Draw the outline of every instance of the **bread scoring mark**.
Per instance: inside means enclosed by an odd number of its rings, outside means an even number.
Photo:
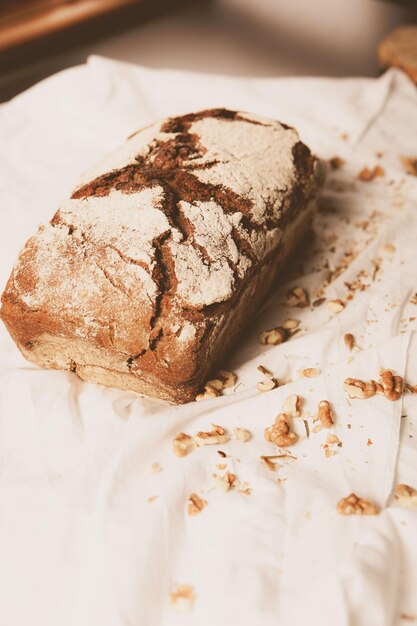
[[[267,240],[295,215],[303,204],[303,184],[295,186],[285,210],[277,211],[277,207],[265,198],[263,224],[252,219],[253,201],[232,190],[224,184],[215,184],[199,179],[196,174],[200,170],[210,171],[213,166],[222,164],[220,158],[208,158],[206,147],[198,134],[192,131],[192,125],[201,120],[210,118],[230,122],[236,121],[268,127],[271,123],[251,119],[241,114],[223,109],[212,109],[193,114],[172,118],[163,124],[160,130],[162,134],[176,134],[165,139],[159,136],[152,141],[147,151],[136,156],[136,162],[97,178],[75,192],[74,198],[90,195],[108,195],[113,188],[125,193],[134,193],[147,186],[162,186],[165,196],[161,208],[172,226],[181,232],[183,237],[181,246],[190,246],[199,253],[203,265],[216,271],[216,259],[209,254],[204,243],[198,241],[198,234],[192,221],[186,218],[180,205],[184,201],[194,205],[215,202],[226,215],[234,216],[239,213],[239,222],[231,227],[230,236],[238,251],[238,257],[249,259],[249,266],[260,259],[268,251]],[[178,278],[176,274],[176,263],[178,272],[179,252],[173,254],[169,233],[155,248],[156,265],[152,274],[158,285],[157,301],[151,322],[152,330],[151,337],[158,337],[157,344],[163,336],[159,321],[164,319],[178,288]],[[229,286],[222,294],[220,302],[211,302],[206,297],[203,305],[194,299],[194,308],[215,316],[223,308],[220,303],[229,300],[238,289],[248,270],[241,272],[237,262],[225,254],[225,261],[231,274]],[[313,160],[307,148],[303,152],[303,145],[299,142],[293,148],[293,156],[302,160],[302,171],[307,174],[307,165]],[[182,310],[193,307],[189,302],[182,302]],[[223,269],[219,275],[226,279],[227,275]],[[185,283],[185,275],[181,275],[181,285]],[[209,293],[209,287],[207,282],[205,294]]]
[[[189,130],[192,124],[197,121],[207,118],[212,118],[230,121],[243,121],[250,124],[268,126],[268,123],[265,119],[262,123],[260,120],[255,120],[248,117],[239,112],[230,110],[223,108],[214,108],[212,109],[208,109],[197,112],[178,116],[170,118],[161,126],[161,131],[165,133],[181,133]]]

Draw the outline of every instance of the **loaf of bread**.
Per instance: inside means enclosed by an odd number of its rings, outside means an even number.
[[[300,140],[295,130],[281,123],[240,112],[216,109],[171,118],[138,131],[85,179],[45,225],[24,245],[2,296],[1,317],[25,358],[43,367],[70,370],[84,380],[133,391],[181,404],[194,399],[213,368],[219,365],[257,310],[289,257],[310,226],[322,175],[319,161]]]

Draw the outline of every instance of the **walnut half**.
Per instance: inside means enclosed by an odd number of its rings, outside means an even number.
[[[417,507],[417,490],[410,486],[405,484],[400,484],[396,486],[394,493],[394,497],[396,501],[399,505],[403,507],[412,508]]]
[[[194,516],[201,512],[207,505],[207,501],[202,499],[196,494],[192,493],[188,499],[188,505],[187,509],[190,516]]]
[[[289,307],[294,307],[303,308],[309,306],[310,300],[309,296],[306,290],[300,287],[295,287],[287,291],[285,304]]]
[[[280,413],[275,419],[274,423],[271,427],[267,427],[264,432],[265,441],[271,442],[280,447],[286,447],[294,444],[298,438],[296,434],[291,431],[291,424],[289,416],[285,413]]]
[[[327,400],[319,401],[318,410],[318,417],[321,424],[325,428],[330,428],[334,425],[333,416],[333,412],[331,408],[330,404]]]
[[[388,370],[381,370],[381,382],[383,389],[384,394],[386,398],[392,401],[396,401],[402,396],[403,392],[403,381],[402,377],[398,376],[394,376],[392,371]]]
[[[376,384],[373,380],[365,382],[359,379],[349,378],[344,381],[344,389],[348,394],[351,399],[366,399],[371,397],[375,395],[377,390]]]
[[[379,512],[379,508],[371,502],[361,498],[359,498],[356,494],[352,493],[339,501],[337,505],[337,513],[344,515],[377,515]]]
[[[187,455],[195,445],[193,438],[185,433],[181,432],[172,440],[173,452],[178,457],[183,457]]]

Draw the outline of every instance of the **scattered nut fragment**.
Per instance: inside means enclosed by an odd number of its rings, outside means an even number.
[[[278,386],[278,383],[276,379],[272,378],[270,379],[266,379],[268,380],[258,382],[257,387],[257,389],[261,392],[266,392],[270,391]]]
[[[227,472],[224,476],[216,478],[216,487],[221,491],[225,493],[232,489],[236,481],[236,477],[233,473],[229,472]]]
[[[319,401],[318,408],[318,418],[323,428],[330,428],[334,425],[333,417],[333,413],[330,404],[327,400]]]
[[[149,468],[149,473],[154,474],[158,473],[162,471],[162,469],[159,463],[155,462],[151,464]]]
[[[194,446],[194,442],[193,438],[185,433],[181,432],[174,438],[172,442],[173,450],[174,454],[178,457],[183,457],[187,455]]]
[[[283,322],[281,327],[285,330],[291,331],[295,331],[299,326],[300,322],[300,320],[292,319],[288,319]]]
[[[240,483],[240,485],[238,489],[238,492],[243,494],[246,495],[250,495],[252,494],[252,490],[248,483],[244,482],[242,483]]]
[[[408,383],[406,383],[405,386],[405,388],[408,392],[413,394],[417,393],[417,385],[412,385]]]
[[[383,247],[384,251],[390,254],[394,254],[396,252],[396,248],[395,245],[389,242],[386,242]]]
[[[377,391],[377,387],[375,381],[372,380],[365,382],[361,380],[348,377],[344,382],[344,389],[348,394],[350,399],[366,399],[371,397],[375,395]]]
[[[203,392],[202,392],[198,394],[197,395],[195,399],[196,401],[200,401],[218,397],[220,394],[214,387],[207,385],[206,385]]]
[[[206,384],[203,391],[196,396],[195,400],[200,401],[212,398],[219,397],[224,389],[232,387],[236,384],[237,376],[232,372],[224,370],[220,370],[213,379],[210,379]]]
[[[312,378],[318,377],[321,373],[321,370],[318,368],[304,368],[306,369],[302,369],[298,370],[298,373],[301,377]]]
[[[410,303],[414,305],[417,305],[417,291],[410,299]]]
[[[270,471],[275,471],[277,468],[277,463],[273,462],[271,459],[276,457],[272,456],[270,457],[268,456],[261,456],[260,458],[263,465]]]
[[[324,303],[326,300],[326,298],[324,297],[320,297],[313,301],[312,305],[313,307],[317,307]]]
[[[258,340],[260,344],[265,345],[278,345],[286,341],[288,334],[286,330],[281,327],[277,327],[269,330],[263,331],[259,334]]]
[[[403,507],[412,508],[417,507],[417,490],[410,486],[405,484],[400,484],[395,487],[394,496],[395,499],[398,504]]]
[[[337,513],[344,515],[375,515],[379,513],[379,508],[372,503],[364,499],[360,498],[355,494],[351,493],[350,495],[340,500],[337,505]]]
[[[263,366],[261,365],[260,364],[257,368],[265,377],[269,378],[273,378],[273,376],[272,372]]]
[[[341,446],[341,442],[339,438],[335,435],[334,434],[330,434],[327,436],[326,443],[329,444],[337,444],[340,448]]]
[[[301,405],[302,402],[301,397],[295,394],[292,394],[286,398],[283,405],[284,412],[293,417],[300,417]]]
[[[275,419],[274,423],[271,427],[267,427],[264,432],[265,441],[271,442],[280,447],[286,447],[294,444],[298,438],[296,434],[291,431],[291,425],[289,416],[285,413],[280,413]]]
[[[290,307],[294,307],[303,308],[308,306],[310,302],[309,296],[306,290],[300,287],[296,287],[287,291],[285,304]]]
[[[213,424],[213,431],[199,431],[193,438],[195,445],[198,447],[206,446],[207,445],[222,444],[226,443],[230,439],[226,431],[223,427]]]
[[[223,388],[230,388],[234,386],[236,384],[237,380],[237,375],[233,372],[232,372],[225,370],[220,370],[219,372],[218,370],[216,377],[222,381],[223,383]]]
[[[210,379],[206,384],[204,390],[210,389],[214,389],[214,390],[219,392],[223,390],[224,386],[223,381],[218,378],[213,378],[215,379]]]
[[[336,156],[335,156],[329,159],[329,161],[330,166],[333,170],[337,170],[341,168],[344,165],[345,161],[345,160],[340,157]]]
[[[282,453],[284,454],[270,455],[263,455],[259,457],[262,463],[268,470],[273,471],[277,470],[278,463],[272,460],[279,459],[282,463],[286,464],[293,461],[297,459],[297,457],[292,455],[288,453]]]
[[[176,586],[174,590],[170,595],[170,601],[173,608],[179,612],[184,613],[190,612],[192,610],[195,600],[195,595],[194,590],[192,586],[187,584],[182,584]]]
[[[413,157],[411,157],[401,156],[401,161],[407,173],[414,176],[417,176],[417,158]]]
[[[331,300],[327,301],[327,307],[330,313],[333,314],[337,314],[341,312],[345,307],[345,304],[339,299],[334,299],[336,300]]]
[[[152,495],[154,496],[150,496],[147,498],[147,502],[149,503],[152,503],[158,499],[158,496],[156,495]]]
[[[246,442],[250,440],[252,436],[249,430],[242,428],[238,427],[234,429],[235,435],[237,440],[241,442]]]
[[[361,181],[365,182],[369,182],[373,180],[374,178],[384,176],[385,172],[383,168],[381,166],[377,165],[372,170],[367,167],[364,168],[359,172],[358,177]]]
[[[192,493],[188,499],[188,508],[187,506],[188,515],[194,516],[201,512],[207,505],[207,501],[202,499],[196,494]]]
[[[384,394],[386,398],[392,401],[396,401],[402,396],[403,392],[403,381],[402,377],[398,376],[394,376],[392,371],[388,370],[383,370],[380,372],[381,376],[381,382],[383,389]]]
[[[352,351],[356,344],[355,343],[355,339],[352,333],[346,333],[344,336],[344,342],[349,351]]]

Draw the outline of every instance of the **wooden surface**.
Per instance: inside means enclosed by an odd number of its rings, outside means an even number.
[[[49,75],[71,65],[84,62],[88,54],[96,52],[101,41],[120,36],[124,33],[138,29],[171,13],[179,13],[182,8],[204,4],[212,0],[33,0],[0,0],[0,102],[4,102],[14,95]],[[134,49],[141,49],[139,40],[134,43]]]
[[[59,0],[43,0],[32,2],[8,3],[2,8],[0,4],[0,52],[7,50],[84,21],[122,8],[128,5],[138,4],[142,0],[81,0],[70,2]]]

